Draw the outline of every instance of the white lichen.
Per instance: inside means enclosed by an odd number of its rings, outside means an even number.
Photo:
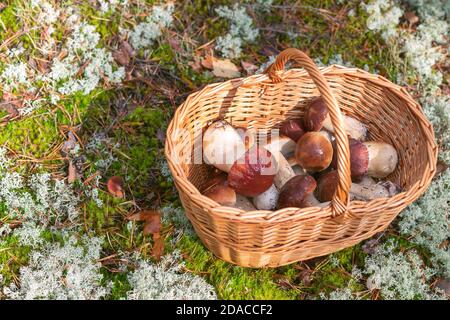
[[[147,17],[146,21],[138,24],[129,34],[129,40],[131,45],[136,49],[146,48],[152,45],[156,39],[162,35],[163,30],[171,25],[173,21],[173,16],[174,6],[171,2],[170,4],[159,6],[154,6],[152,9],[152,13]]]
[[[246,43],[250,43],[255,41],[259,34],[259,30],[254,25],[253,19],[246,13],[246,8],[236,3],[233,7],[221,6],[215,10],[219,17],[227,19],[230,25],[229,30],[227,34],[218,38],[216,41],[216,49],[220,51],[223,57],[232,58],[238,58],[242,53],[242,46]]]
[[[404,252],[396,252],[396,244],[389,242],[380,246],[375,249],[374,253],[366,257],[364,269],[361,271],[369,277],[370,289],[379,289],[383,299],[399,299],[403,300],[420,299],[446,299],[441,293],[432,291],[427,283],[435,273],[433,269],[426,267],[416,252],[412,250]]]
[[[90,238],[86,236],[79,239],[72,236],[65,238],[63,245],[56,243],[48,243],[44,245],[39,249],[31,251],[28,265],[20,268],[20,285],[18,288],[14,283],[4,289],[4,293],[8,299],[22,299],[26,300],[37,299],[77,300],[98,299],[105,297],[110,291],[110,286],[102,286],[101,282],[103,277],[100,272],[101,264],[96,261],[100,258],[102,239],[94,237]]]
[[[201,277],[182,272],[183,264],[179,262],[181,257],[179,252],[176,251],[171,254],[164,256],[158,264],[153,264],[143,260],[139,260],[137,269],[128,275],[128,280],[132,288],[127,294],[127,299],[132,300],[209,300],[217,298],[214,288],[210,285]]]

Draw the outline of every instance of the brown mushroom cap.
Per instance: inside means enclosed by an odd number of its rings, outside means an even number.
[[[222,184],[217,184],[208,189],[204,194],[206,196],[210,198],[220,204],[224,206],[229,206],[233,207],[236,203],[236,192],[225,183],[220,183]]]
[[[294,141],[297,142],[305,133],[305,131],[301,122],[299,119],[292,119],[284,122],[283,123],[280,129],[280,133],[290,138]]]
[[[360,180],[363,176],[367,174],[369,165],[369,155],[368,150],[365,144],[355,139],[351,138],[349,139],[350,161],[351,175],[353,179]]]
[[[326,135],[320,132],[307,132],[298,140],[295,152],[295,157],[297,162],[300,166],[306,170],[311,172],[315,172],[324,170],[329,167],[332,160],[333,154],[333,149],[332,145],[330,141]]]
[[[236,191],[236,192],[245,196],[253,197],[269,189],[273,183],[276,172],[276,161],[270,152],[265,149],[256,146],[246,151],[244,155],[233,164],[228,175],[228,185]]]
[[[349,137],[350,164],[351,174],[352,179],[359,181],[364,176],[368,173],[369,163],[369,153],[366,145],[358,140]],[[333,159],[331,165],[332,168],[337,169],[337,158],[336,145],[337,144],[333,143]]]
[[[317,97],[312,100],[308,105],[305,110],[304,123],[305,129],[309,131],[319,131],[323,126],[323,124],[328,115],[328,110],[327,106],[322,97]]]
[[[302,176],[295,176],[288,181],[282,188],[280,191],[278,202],[278,209],[290,207],[305,207],[304,199],[309,195],[313,193],[317,185],[316,181],[312,176],[308,175]]]
[[[330,171],[319,178],[317,182],[317,195],[318,199],[322,202],[331,201],[336,190],[338,185],[338,176],[337,171]]]

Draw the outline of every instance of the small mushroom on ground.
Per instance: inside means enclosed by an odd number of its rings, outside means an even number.
[[[311,131],[318,131],[323,128],[331,132],[334,132],[334,130],[328,110],[327,106],[325,102],[322,97],[318,97],[313,99],[306,108],[305,113],[304,121],[305,129]],[[365,140],[367,136],[367,129],[365,125],[359,121],[349,116],[343,115],[343,119],[344,131],[351,137],[358,140]]]
[[[295,159],[300,166],[309,172],[318,172],[324,170],[329,167],[333,157],[333,147],[326,133],[320,132],[307,132],[297,142],[295,153]]]
[[[366,181],[365,184],[352,183],[349,190],[350,200],[370,201],[379,198],[391,197],[397,194],[401,191],[400,187],[389,181],[386,181],[373,184]],[[338,176],[337,171],[331,171],[318,178],[317,196],[320,201],[330,201],[335,193],[338,183]]]
[[[208,127],[203,136],[203,153],[204,161],[208,164],[210,164],[223,171],[228,172],[236,160],[242,156],[245,152],[245,143],[243,142],[241,137],[235,129],[227,122],[222,120],[213,123]]]
[[[285,136],[289,137],[291,139],[295,142],[297,142],[301,137],[306,132],[303,127],[302,122],[300,119],[293,119],[283,122],[280,128],[280,133]]]
[[[228,185],[233,188],[236,192],[245,196],[253,197],[269,189],[273,183],[275,175],[277,171],[277,164],[275,159],[269,151],[261,147],[255,146],[244,153],[244,155],[235,161],[228,174]]]
[[[317,185],[316,181],[312,176],[308,175],[302,176],[295,176],[288,181],[283,187],[280,191],[277,208],[280,209],[290,207],[298,207],[302,208],[312,206],[326,206],[327,204],[320,203],[314,196],[313,193]]]

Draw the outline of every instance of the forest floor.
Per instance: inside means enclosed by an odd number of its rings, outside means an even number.
[[[450,158],[448,63],[448,9],[441,0],[418,6],[415,1],[370,1],[366,6],[358,1],[242,1],[235,5],[229,1],[208,1],[188,0],[171,3],[139,0],[31,0],[7,0],[0,3],[0,163],[0,299],[175,299],[180,298],[265,299],[445,299],[449,289],[450,267],[448,216],[450,177],[447,169]],[[303,50],[320,65],[338,64],[357,67],[382,76],[405,87],[422,104],[425,113],[433,124],[440,149],[438,172],[429,191],[397,218],[387,230],[356,246],[322,257],[277,268],[247,269],[221,261],[203,246],[186,218],[164,156],[165,131],[176,109],[189,95],[208,84],[260,72],[282,50],[291,47]],[[233,73],[220,76],[211,61],[213,55],[216,65],[230,62],[237,68]]]

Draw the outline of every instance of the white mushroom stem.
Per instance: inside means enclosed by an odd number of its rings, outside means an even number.
[[[289,138],[290,137],[283,136],[279,136],[270,140],[267,144],[263,145],[263,147],[270,151],[272,154],[275,153],[280,152],[283,156],[287,158],[293,154],[295,150],[296,146],[296,142]]]
[[[235,208],[240,209],[246,211],[253,211],[257,210],[250,200],[246,197],[238,194],[236,196],[236,203],[234,206]]]
[[[355,183],[352,183],[349,191],[351,200],[357,200],[368,201],[379,198],[392,197],[400,192],[400,188],[388,180],[384,182],[380,182],[372,185],[367,186]]]
[[[343,120],[344,130],[350,137],[355,139],[358,140],[363,141],[366,139],[367,135],[367,129],[365,125],[356,119],[349,116],[343,115]],[[333,127],[329,113],[328,114],[326,118],[323,123],[323,127],[327,130],[331,132],[334,132],[334,127]]]
[[[245,145],[241,137],[238,133],[230,124],[225,121],[216,121],[208,127],[203,136],[203,154],[205,162],[214,166],[222,171],[229,172],[234,162],[242,156],[245,152]]]
[[[276,208],[277,203],[279,195],[279,193],[275,185],[272,185],[269,189],[253,198],[253,203],[257,209],[262,210],[272,210]]]
[[[286,182],[296,175],[294,171],[289,163],[283,155],[279,152],[275,153],[271,153],[275,158],[277,162],[278,171],[277,172],[274,179],[274,183],[276,187],[280,190]]]

